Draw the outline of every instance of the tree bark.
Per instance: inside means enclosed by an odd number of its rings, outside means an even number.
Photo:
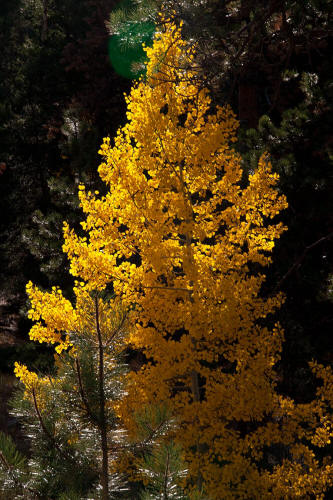
[[[105,414],[105,404],[104,381],[104,350],[100,328],[98,299],[96,296],[95,301],[95,307],[96,329],[98,341],[99,362],[98,371],[99,394],[100,406],[100,416],[99,423],[101,443],[102,453],[101,486],[102,484],[102,500],[109,500],[108,471],[108,454],[107,431],[107,424]]]
[[[43,42],[47,39],[48,31],[48,0],[43,0],[43,17],[42,24],[41,41]]]

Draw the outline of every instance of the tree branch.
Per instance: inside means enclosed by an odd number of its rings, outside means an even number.
[[[302,262],[305,258],[308,252],[323,242],[329,239],[333,236],[333,232],[332,232],[328,234],[328,235],[321,238],[306,247],[301,255],[290,268],[280,280],[277,284],[275,288],[276,289],[280,288],[281,284],[289,277],[292,272],[300,267]]]
[[[51,434],[46,427],[39,409],[36,396],[35,390],[33,387],[32,392],[32,393],[35,411],[39,422],[42,429],[44,433],[61,455],[67,460],[71,460],[71,457],[64,451],[61,448],[57,443],[55,439]]]
[[[89,404],[84,391],[82,381],[81,375],[80,364],[78,358],[76,358],[75,363],[79,386],[79,391],[82,401],[87,412],[87,413],[92,421],[96,423],[96,418],[92,412]]]
[[[155,286],[146,286],[140,285],[143,287],[141,288],[150,289],[156,289],[174,291],[182,291],[192,294],[192,290],[191,289],[175,287],[171,287]]]

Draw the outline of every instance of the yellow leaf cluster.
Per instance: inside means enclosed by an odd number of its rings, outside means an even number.
[[[28,399],[32,399],[35,405],[38,406],[39,410],[43,410],[44,404],[44,399],[43,388],[49,386],[51,382],[53,383],[52,379],[48,377],[39,377],[35,372],[29,371],[27,367],[21,363],[15,362],[14,369],[14,373],[17,378],[22,382],[25,388],[24,397]]]
[[[58,354],[69,348],[73,348],[70,337],[74,332],[76,336],[84,335],[83,336],[89,335],[93,338],[96,338],[96,332],[95,305],[94,300],[90,293],[91,288],[82,281],[76,283],[74,289],[75,299],[75,308],[63,295],[61,290],[55,287],[49,292],[44,292],[29,282],[26,288],[31,305],[28,315],[29,318],[35,321],[29,333],[30,339],[42,343],[57,344],[55,349]],[[98,298],[98,306],[100,318],[100,327],[103,340],[107,341],[121,321],[120,316],[124,314],[121,308],[118,307],[118,299],[106,301]]]

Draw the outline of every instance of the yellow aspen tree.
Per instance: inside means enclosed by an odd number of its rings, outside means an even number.
[[[129,374],[127,392],[118,406],[118,411],[127,427],[129,435],[135,437],[136,427],[134,414],[148,404],[168,404],[172,414],[171,438],[182,448],[188,471],[186,483],[189,492],[198,490],[209,499],[321,498],[332,483],[332,462],[318,459],[316,449],[330,443],[332,432],[332,400],[333,376],[329,369],[313,364],[313,371],[324,381],[313,403],[301,405],[278,393],[275,366],[280,357],[284,332],[272,318],[284,299],[281,294],[265,298],[260,291],[265,278],[264,268],[269,265],[275,241],[286,228],[274,219],[288,204],[277,188],[278,177],[273,171],[267,156],[261,157],[257,170],[245,176],[241,157],[231,146],[236,139],[237,121],[229,107],[213,107],[208,92],[196,79],[194,52],[182,39],[180,29],[171,23],[164,23],[164,31],[156,35],[152,48],[145,48],[148,60],[146,77],[135,84],[127,99],[127,124],[119,130],[113,142],[106,138],[100,150],[103,160],[98,172],[109,189],[105,196],[89,192],[81,185],[79,195],[86,218],[82,225],[88,237],[80,237],[65,224],[65,250],[69,256],[72,274],[84,281],[86,290],[99,291],[111,286],[115,295],[130,312],[129,345],[145,354],[147,361],[140,369]],[[35,336],[51,335],[40,330]]]

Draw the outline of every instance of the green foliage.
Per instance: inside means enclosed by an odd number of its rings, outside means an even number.
[[[25,498],[20,495],[23,494],[22,484],[27,480],[27,459],[17,448],[11,436],[7,435],[0,431],[0,482],[3,486],[4,490],[7,490],[10,494],[10,498]]]
[[[9,468],[17,468],[24,469],[26,466],[26,458],[23,454],[18,451],[14,442],[11,436],[7,435],[0,431],[0,440],[1,460],[3,464]]]
[[[165,442],[165,435],[175,426],[166,405],[145,407],[136,416],[138,434],[134,442],[129,441],[120,424],[112,406],[123,396],[123,377],[128,367],[123,363],[122,339],[125,334],[125,315],[118,311],[117,319],[110,319],[111,312],[100,306],[99,315],[100,327],[104,337],[103,357],[105,409],[105,423],[102,419],[100,384],[100,351],[94,335],[95,313],[92,301],[88,300],[81,311],[83,328],[79,331],[69,332],[69,340],[75,347],[75,351],[63,352],[57,357],[53,372],[38,378],[29,372],[26,379],[20,375],[25,386],[16,391],[11,403],[11,414],[20,421],[24,435],[28,436],[30,445],[29,456],[24,455],[16,450],[11,439],[1,434],[0,447],[10,470],[10,475],[1,476],[1,487],[8,492],[15,486],[18,495],[27,490],[38,498],[49,498],[73,500],[80,498],[99,498],[100,484],[100,462],[101,458],[100,433],[102,426],[106,425],[109,447],[109,462],[129,452],[135,459],[138,481],[129,481],[124,474],[111,467],[109,480],[110,498],[150,498],[187,499],[180,486],[185,472],[180,448],[171,442]],[[117,330],[117,338],[112,334]]]
[[[144,73],[146,56],[141,44],[151,45],[155,29],[155,20],[157,12],[157,2],[152,0],[125,0],[111,13],[110,20],[107,24],[111,37],[109,41],[109,56],[115,71],[125,78],[138,78]]]
[[[125,313],[111,309],[106,312],[106,306],[100,302],[98,306],[94,298],[85,297],[81,303],[81,328],[75,331],[69,332],[69,339],[75,349],[57,356],[53,372],[38,377],[24,367],[19,369],[20,376],[25,386],[16,392],[11,403],[12,409],[11,413],[21,424],[24,435],[28,436],[30,445],[29,456],[24,458],[25,474],[20,473],[18,460],[14,463],[12,458],[9,464],[12,468],[13,479],[10,483],[2,478],[1,485],[5,492],[12,488],[14,479],[22,491],[29,489],[40,498],[99,498],[101,486],[100,463],[102,458],[101,431],[105,430],[108,442],[110,458],[117,454],[123,445],[125,436],[114,410],[113,406],[123,393],[123,376],[126,371],[126,366],[122,360],[121,348],[122,338],[125,334]],[[129,490],[125,479],[120,473],[115,472],[110,474],[109,487],[112,498],[128,498]],[[103,333],[103,346],[97,334],[100,328]],[[7,445],[6,456],[10,457],[14,454]],[[101,365],[104,373],[102,381],[103,397],[101,395]],[[96,314],[98,314],[100,327],[96,327]]]
[[[135,418],[137,428],[137,432],[136,434],[139,441],[149,446],[156,440],[156,437],[160,437],[169,432],[172,427],[172,423],[170,411],[167,405],[152,405],[145,406],[141,411],[136,413]]]
[[[162,443],[154,447],[150,453],[145,453],[142,467],[148,483],[145,490],[141,496],[141,500],[153,500],[157,499],[170,500],[188,500],[180,486],[181,479],[186,473],[182,459],[180,447],[171,442],[168,443]]]
[[[76,492],[72,490],[60,495],[58,499],[59,500],[81,500],[81,498],[82,497],[78,496],[77,492]]]
[[[276,120],[272,116],[264,115],[260,118],[257,129],[242,130],[240,140],[245,150],[244,155],[252,169],[263,150],[269,152],[276,170],[279,174],[281,190],[286,194],[289,204],[286,220],[289,228],[288,235],[282,238],[281,244],[277,246],[269,280],[271,288],[283,288],[287,297],[280,319],[285,324],[286,344],[281,365],[281,388],[300,401],[307,401],[315,389],[306,363],[315,357],[325,363],[330,362],[332,317],[331,312],[330,279],[332,272],[332,182],[329,173],[332,166],[332,146],[330,135],[332,124],[331,112],[332,92],[331,62],[322,61],[316,73],[307,71],[292,71],[287,78],[286,85],[292,86],[294,94],[298,93],[298,102],[282,111],[280,119]]]
[[[22,240],[22,230],[28,229],[30,215],[37,208],[44,211],[49,199],[47,181],[49,174],[57,168],[58,159],[56,139],[60,140],[56,130],[56,124],[61,119],[62,107],[74,89],[73,84],[68,78],[64,66],[59,63],[71,30],[85,12],[77,4],[74,11],[65,23],[66,12],[53,1],[44,2],[47,7],[46,18],[43,17],[43,1],[30,2],[21,0],[11,3],[2,45],[5,49],[0,63],[3,112],[0,133],[5,140],[1,142],[0,157],[7,167],[0,184],[0,199],[2,217],[0,222],[2,262],[1,271],[1,279],[6,300],[13,300],[17,308],[22,305],[22,294],[26,280],[35,275],[40,278],[37,261],[30,253],[26,245]]]
[[[68,443],[70,431],[76,425],[73,420],[66,425],[66,408],[62,407],[64,401],[59,398],[61,390],[51,386],[53,390],[45,392],[43,402],[43,410],[38,405],[38,410],[42,412],[42,425],[37,416],[35,404],[25,397],[24,390],[19,390],[15,395],[12,401],[12,414],[20,420],[25,435],[29,437],[31,457],[26,459],[28,467],[25,476],[19,479],[23,488],[31,488],[39,497],[56,498],[68,490],[74,490],[78,496],[88,491],[97,479],[96,469],[87,455],[84,448],[75,450]],[[2,488],[7,488],[5,483]],[[63,424],[60,418],[64,419]]]
[[[4,171],[0,166],[0,209],[2,216],[0,221],[1,283],[6,302],[17,310],[25,308],[25,283],[31,279],[43,286],[58,282],[67,290],[73,285],[67,274],[67,263],[61,252],[62,241],[59,237],[64,219],[70,220],[75,227],[79,219],[77,211],[77,183],[83,182],[95,189],[99,188],[96,171],[98,163],[97,151],[102,136],[115,130],[122,118],[122,94],[126,87],[115,74],[107,58],[107,32],[104,24],[114,3],[110,0],[103,2],[85,0],[79,3],[73,0],[58,2],[54,0],[42,1],[13,0],[1,3],[0,21],[3,52],[0,64],[0,164],[5,163]],[[27,332],[27,325],[22,323],[19,328],[21,334]]]
[[[135,463],[136,473],[139,477],[137,498],[141,500],[153,500],[157,499],[176,500],[188,500],[188,497],[181,486],[186,474],[186,469],[180,446],[176,444],[170,439],[166,439],[166,435],[172,433],[172,429],[175,428],[175,423],[171,416],[170,410],[166,404],[160,406],[152,404],[146,406],[140,411],[136,413],[135,417],[137,429],[135,442],[130,442],[135,458]]]

